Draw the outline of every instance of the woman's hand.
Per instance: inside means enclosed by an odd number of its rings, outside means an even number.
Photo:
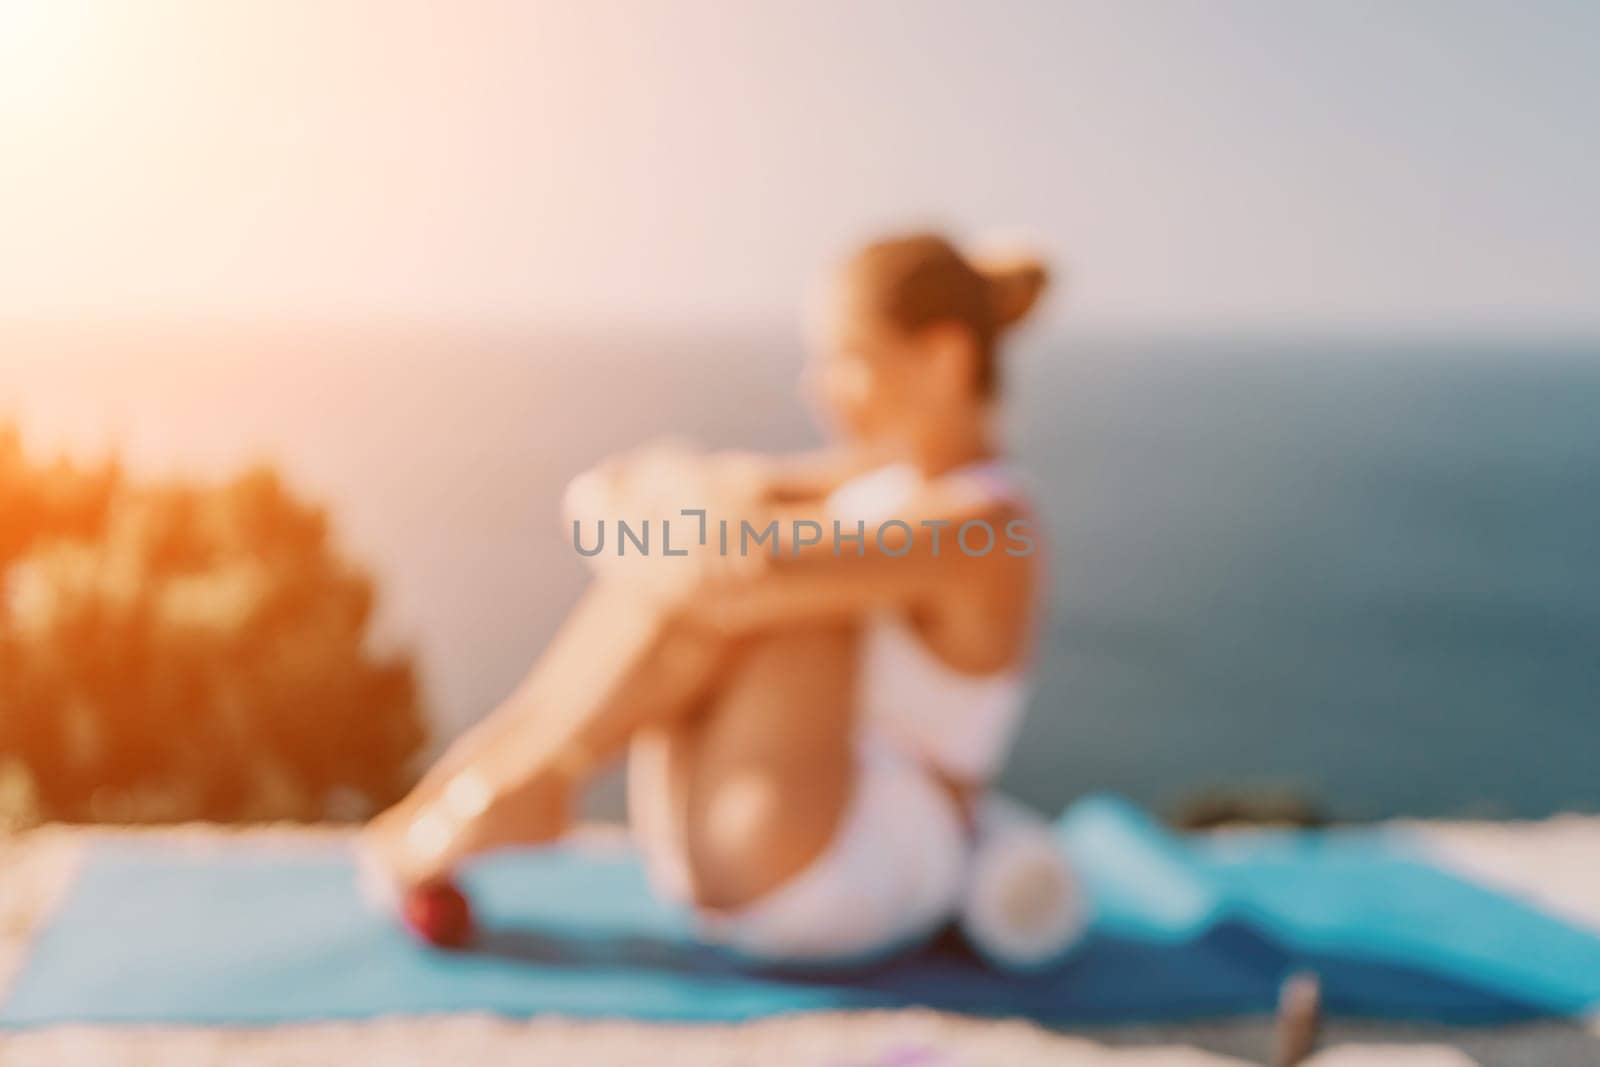
[[[567,521],[579,523],[580,541],[604,546],[586,561],[599,578],[629,584],[669,610],[700,615],[709,611],[718,591],[760,573],[765,555],[760,548],[744,556],[738,552],[740,520],[767,522],[762,505],[772,461],[754,453],[697,453],[678,442],[661,442],[609,460],[573,480],[566,493],[563,510]],[[726,522],[731,533],[727,552],[722,551],[721,522]],[[625,538],[620,525],[626,523],[632,537]]]
[[[668,439],[610,458],[576,477],[569,485],[563,503],[564,519],[592,525],[603,518],[613,523],[621,518],[635,524],[646,518],[657,519],[680,516],[682,509],[704,509],[757,502],[767,495],[774,468],[772,459],[753,452],[698,453],[681,441]]]

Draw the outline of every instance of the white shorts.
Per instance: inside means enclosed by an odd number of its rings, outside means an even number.
[[[963,892],[968,846],[965,829],[951,798],[918,764],[891,747],[874,743],[860,753],[856,789],[833,840],[818,857],[786,883],[739,911],[697,913],[696,924],[703,939],[765,961],[807,963],[866,962],[930,937],[953,918]],[[646,865],[656,889],[670,899],[687,900],[682,864],[645,848]]]

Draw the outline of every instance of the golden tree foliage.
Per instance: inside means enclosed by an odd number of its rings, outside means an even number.
[[[417,681],[409,656],[375,654],[368,645],[375,597],[371,578],[335,551],[323,511],[296,499],[270,469],[254,469],[221,486],[135,483],[112,462],[88,468],[65,461],[31,464],[15,433],[0,427],[0,822],[305,819],[357,815],[392,800],[407,783],[409,765],[425,738]]]

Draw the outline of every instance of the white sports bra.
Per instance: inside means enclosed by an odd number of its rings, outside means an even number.
[[[894,612],[879,612],[868,621],[862,639],[858,700],[866,732],[962,781],[983,782],[995,774],[1006,757],[1025,709],[1028,688],[1025,671],[1015,667],[984,675],[966,674],[944,663],[930,651],[906,620]],[[894,464],[863,473],[839,486],[827,499],[827,509],[834,518],[847,522],[887,520],[922,485],[919,473],[909,465]],[[986,461],[949,471],[938,480],[959,479],[979,500],[1018,499],[1024,494],[1014,474],[1000,461]]]

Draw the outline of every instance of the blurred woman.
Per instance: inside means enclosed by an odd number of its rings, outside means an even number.
[[[1026,500],[995,436],[1004,337],[1043,292],[1047,272],[1033,259],[976,263],[937,235],[908,235],[868,244],[838,270],[821,309],[808,389],[836,431],[838,448],[825,456],[765,457],[650,451],[613,461],[576,480],[567,502],[579,546],[608,520],[647,514],[671,518],[672,555],[602,551],[591,559],[597,578],[523,685],[502,707],[456,743],[409,796],[370,824],[364,838],[390,881],[413,893],[446,884],[463,860],[490,849],[552,840],[568,829],[573,792],[614,758],[627,757],[630,822],[657,891],[693,910],[705,938],[763,958],[832,961],[871,957],[925,937],[951,918],[961,887],[974,803],[1005,758],[1021,713],[1043,558]],[[749,542],[776,521],[777,540]]]

